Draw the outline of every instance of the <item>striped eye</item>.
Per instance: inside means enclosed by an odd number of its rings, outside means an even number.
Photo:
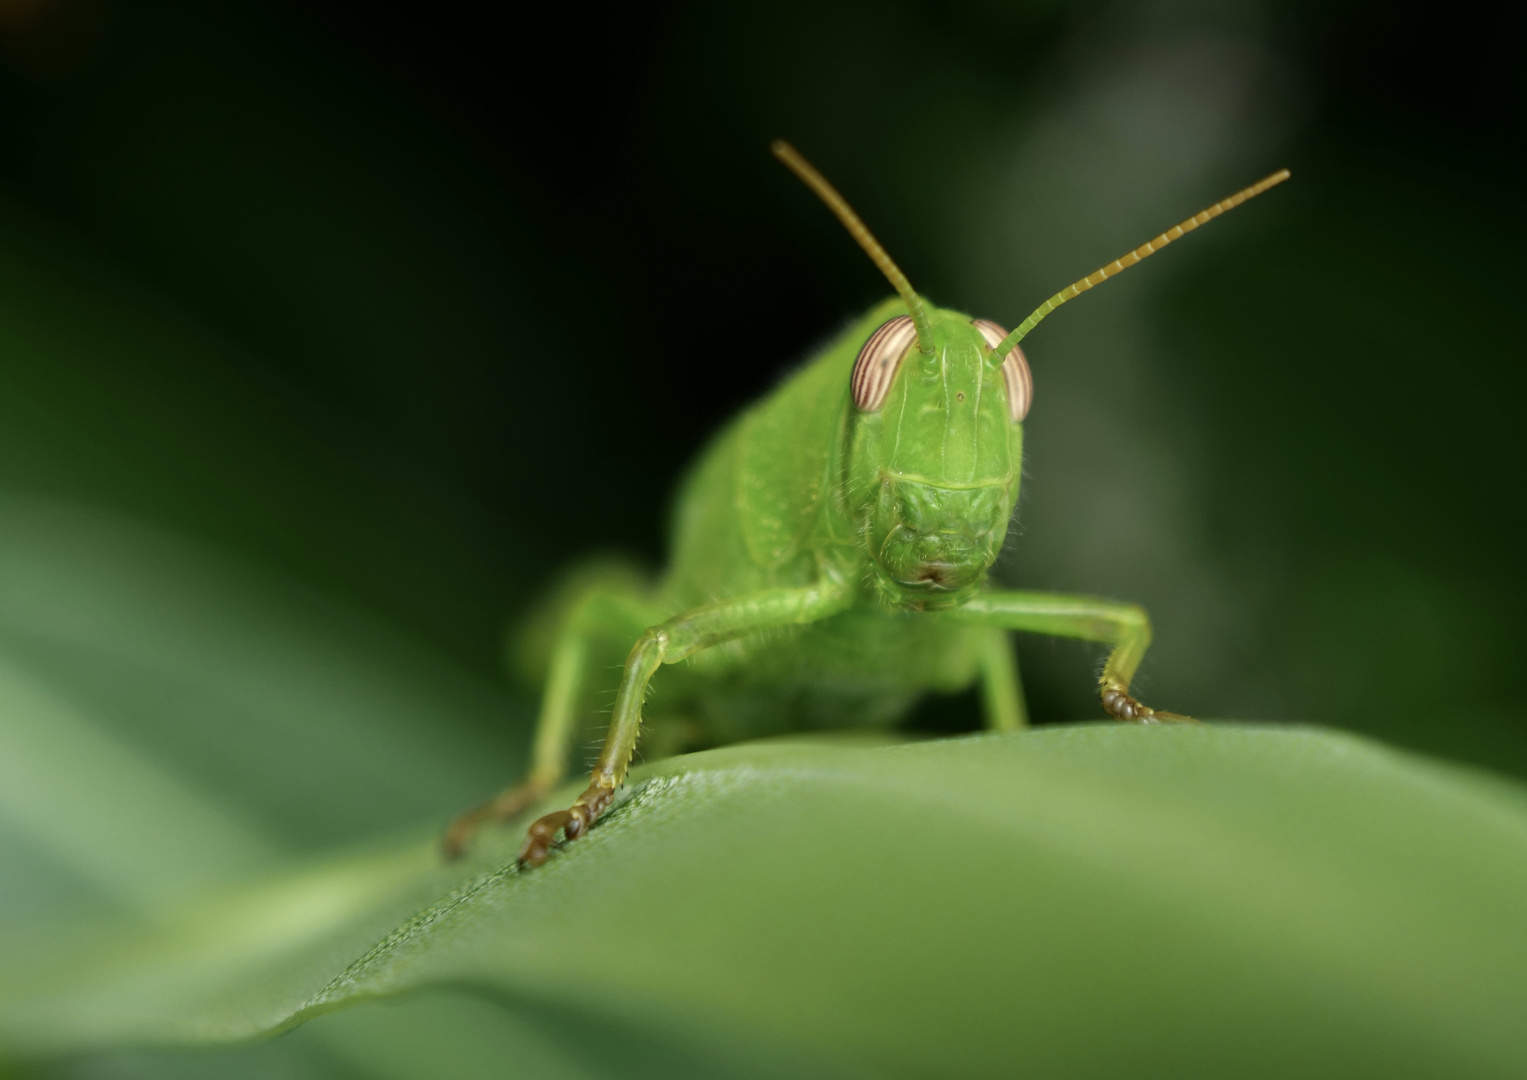
[[[897,316],[883,324],[874,332],[861,349],[854,367],[851,382],[853,400],[856,407],[862,412],[876,412],[882,407],[899,366],[917,338],[912,319],[907,316]]]
[[[1031,372],[1021,349],[1015,345],[1002,362],[1002,369],[1008,400],[1011,420],[1016,423],[1022,421],[1026,416],[1033,401],[1033,384]],[[971,323],[981,334],[990,348],[995,349],[1007,335],[1008,331],[988,320],[976,319]]]

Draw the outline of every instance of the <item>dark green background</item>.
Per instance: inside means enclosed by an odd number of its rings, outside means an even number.
[[[1014,581],[1136,598],[1156,612],[1160,647],[1143,674],[1153,700],[1202,715],[1320,720],[1519,772],[1527,769],[1521,693],[1522,213],[1518,200],[1523,101],[1520,17],[1486,8],[1458,21],[1376,5],[668,4],[609,13],[324,5],[60,4],[8,33],[0,118],[7,339],[0,357],[0,484],[125,509],[316,583],[487,674],[506,618],[578,553],[618,546],[660,563],[667,491],[709,432],[845,318],[885,292],[870,266],[764,151],[769,137],[789,135],[854,199],[923,292],[1011,325],[1041,296],[1233,187],[1286,163],[1297,180],[1060,316],[1030,340],[1038,387],[1021,519],[1002,571]],[[1087,659],[1075,649],[1025,641],[1023,654],[1039,718],[1089,716]]]
[[[1038,386],[1023,505],[1002,573],[1013,581],[1135,598],[1157,613],[1159,647],[1143,674],[1153,700],[1202,715],[1329,722],[1521,773],[1527,766],[1521,693],[1522,213],[1517,201],[1523,101],[1520,18],[1486,10],[1461,23],[1374,5],[986,4],[669,5],[608,14],[296,5],[59,4],[7,32],[0,114],[6,340],[0,353],[0,485],[129,511],[317,584],[484,674],[495,668],[503,622],[578,553],[617,546],[660,563],[665,502],[676,473],[717,425],[884,287],[852,246],[764,152],[769,137],[788,134],[846,190],[925,293],[1010,324],[1057,286],[1239,184],[1286,163],[1296,181],[1059,316],[1030,341]],[[1083,653],[1038,640],[1022,649],[1039,718],[1092,716]]]

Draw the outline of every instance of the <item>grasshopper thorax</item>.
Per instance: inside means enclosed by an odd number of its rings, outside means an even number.
[[[982,584],[1002,545],[1017,496],[1021,456],[1021,424],[1015,422],[1004,359],[991,354],[989,332],[958,312],[930,310],[927,340],[895,332],[894,319],[872,335],[861,350],[854,375],[850,477],[861,542],[870,562],[876,594],[890,606],[920,608],[951,606],[963,602]]]

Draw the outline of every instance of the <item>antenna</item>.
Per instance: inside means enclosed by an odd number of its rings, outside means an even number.
[[[1004,356],[1050,313],[1064,303],[1139,262],[1199,226],[1291,177],[1289,170],[1283,169],[1207,208],[1052,296],[1036,309],[992,351],[995,355]]]
[[[771,145],[772,153],[818,195],[875,264],[905,302],[917,335],[919,351],[931,354],[931,325],[921,297],[917,294],[906,277],[843,197],[794,147],[784,140],[775,140]]]

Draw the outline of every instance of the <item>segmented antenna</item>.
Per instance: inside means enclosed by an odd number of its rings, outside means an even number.
[[[1051,297],[1036,309],[992,351],[995,355],[1004,356],[1050,313],[1064,303],[1130,267],[1201,225],[1289,178],[1291,174],[1288,169],[1283,169],[1209,207],[1084,278],[1073,283]]]
[[[843,197],[794,147],[784,140],[774,140],[770,150],[825,203],[888,280],[906,304],[916,332],[919,350],[924,353],[931,352],[931,325],[921,297],[917,294],[906,277]]]

